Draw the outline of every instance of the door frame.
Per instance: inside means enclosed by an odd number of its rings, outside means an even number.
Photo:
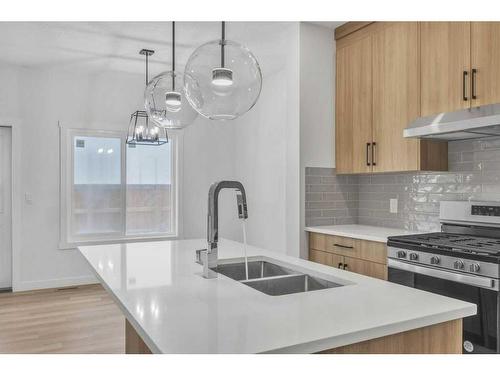
[[[21,235],[22,212],[21,187],[21,157],[20,153],[21,147],[21,134],[20,121],[16,119],[4,119],[0,118],[0,126],[11,128],[11,242],[12,261],[11,265],[12,269],[11,282],[13,293],[19,289],[20,281],[20,267]]]

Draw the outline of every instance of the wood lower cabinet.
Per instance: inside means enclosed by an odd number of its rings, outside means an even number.
[[[450,321],[382,337],[327,350],[320,352],[322,354],[462,354],[463,332],[463,323],[462,319],[458,319]]]
[[[309,233],[309,260],[315,262],[376,278],[387,280],[387,254],[386,245],[379,242],[359,240],[347,237],[326,235],[315,233]]]
[[[380,279],[387,280],[387,266],[384,264],[377,263],[356,258],[344,257],[344,269],[352,272]]]

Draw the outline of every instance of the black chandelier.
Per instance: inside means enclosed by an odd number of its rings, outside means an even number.
[[[153,145],[158,146],[169,142],[167,130],[159,127],[149,120],[148,113],[144,110],[137,110],[131,114],[130,118],[127,138],[126,143],[129,145]],[[146,87],[148,84],[149,79],[148,77],[149,73],[148,69],[149,61],[149,56],[154,54],[154,50],[142,49],[139,53],[145,56],[145,65]]]

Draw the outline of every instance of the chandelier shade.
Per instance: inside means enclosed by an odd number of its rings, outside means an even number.
[[[229,120],[237,118],[251,109],[259,98],[262,86],[262,73],[257,59],[248,48],[236,42],[225,39],[225,24],[222,22],[222,38],[202,45],[195,50],[189,58],[185,68],[184,85],[187,100],[198,113],[207,118],[215,120]]]
[[[143,110],[137,110],[131,114],[128,129],[126,143],[130,145],[161,145],[168,142],[168,135],[166,129],[161,129],[149,119],[147,112]],[[148,76],[149,56],[155,54],[153,50],[142,49],[139,53],[145,56],[146,68],[145,74],[146,78],[146,85],[148,81]]]
[[[168,143],[168,135],[166,130],[158,127],[150,122],[147,113],[144,111],[135,111],[130,117],[128,134],[126,143],[130,145],[160,145]]]

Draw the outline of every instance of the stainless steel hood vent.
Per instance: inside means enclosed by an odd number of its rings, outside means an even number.
[[[489,105],[446,113],[441,113],[436,115],[421,117],[412,122],[404,131],[404,138],[419,138],[449,140],[458,140],[479,138],[491,136],[500,136],[500,104]]]

